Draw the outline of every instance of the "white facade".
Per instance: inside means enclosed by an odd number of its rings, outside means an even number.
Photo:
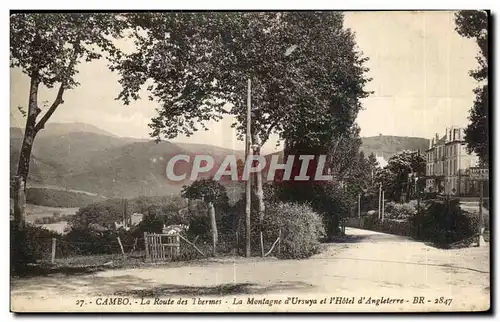
[[[426,174],[427,178],[426,185],[426,191],[448,194],[466,194],[470,192],[472,186],[468,179],[467,170],[471,167],[477,166],[479,159],[476,155],[467,153],[466,146],[464,139],[464,129],[459,127],[452,127],[446,129],[445,135],[440,138],[437,134],[430,142],[429,148],[426,152]]]

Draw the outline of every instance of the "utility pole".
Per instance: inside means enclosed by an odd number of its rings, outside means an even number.
[[[123,223],[124,227],[127,227],[128,226],[127,219],[127,199],[123,199]]]
[[[251,179],[249,175],[246,184],[246,207],[245,211],[246,225],[246,258],[251,256],[251,200]],[[247,115],[246,138],[246,169],[250,166],[248,163],[252,154],[251,143],[251,81],[252,80],[248,79],[247,100]]]
[[[361,207],[360,204],[361,198],[361,194],[358,194],[358,217],[360,220],[361,216],[361,209],[360,211]]]
[[[382,214],[382,218],[380,219],[384,220],[385,212],[385,191],[382,191],[382,208],[381,210]]]
[[[379,186],[378,203],[378,218],[381,219],[381,201],[382,195],[381,197],[382,185],[380,182]]]
[[[480,187],[479,204],[479,233],[478,246],[483,246],[485,245],[484,234],[485,227],[484,226],[484,219],[482,210],[483,198],[483,185],[484,181],[480,180],[479,181],[478,180]]]
[[[420,207],[420,192],[417,186],[416,199],[417,197],[417,212],[419,215]]]

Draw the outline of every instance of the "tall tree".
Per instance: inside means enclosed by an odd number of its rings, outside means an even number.
[[[183,187],[182,196],[185,198],[202,200],[207,204],[209,213],[213,245],[213,255],[216,255],[216,252],[218,240],[218,233],[216,217],[216,207],[224,207],[228,202],[228,198],[226,188],[212,179],[201,179],[192,183],[191,185]]]
[[[480,51],[476,57],[479,67],[475,70],[471,70],[470,75],[479,83],[478,87],[474,90],[476,97],[470,112],[469,117],[470,122],[465,131],[465,138],[469,152],[475,152],[479,157],[482,164],[488,164],[489,156],[489,126],[488,121],[489,93],[487,80],[488,74],[488,21],[489,15],[487,11],[473,10],[465,10],[455,13],[456,30],[462,37],[475,39]]]
[[[88,62],[102,57],[104,53],[119,56],[119,51],[113,43],[113,38],[118,38],[123,27],[123,21],[113,14],[81,13],[38,13],[16,14],[10,16],[10,67],[19,69],[30,78],[30,87],[27,93],[27,108],[20,107],[26,118],[25,131],[17,169],[18,185],[15,190],[24,190],[28,176],[32,149],[36,136],[43,128],[59,106],[64,103],[64,92],[79,85],[75,77],[78,72],[78,64],[84,61]],[[50,106],[43,107],[39,105],[38,94],[40,87],[57,88],[57,94]],[[15,207],[15,217],[21,226],[23,222],[22,207]]]
[[[391,196],[393,200],[397,201],[402,200],[405,195],[409,198],[414,193],[418,186],[418,184],[423,182],[423,180],[419,180],[419,182],[415,182],[415,178],[422,178],[425,174],[425,170],[426,162],[424,157],[419,152],[413,151],[403,151],[390,157],[387,166],[381,171],[379,171],[377,175],[379,183],[382,183],[384,190],[389,192],[388,197]]]
[[[123,89],[119,96],[126,103],[139,98],[138,93],[145,87],[151,100],[157,100],[160,105],[157,116],[151,121],[152,136],[159,138],[173,138],[180,134],[190,135],[199,128],[204,128],[207,121],[220,119],[225,115],[233,115],[236,119],[234,126],[238,131],[239,139],[245,134],[246,102],[245,98],[247,79],[252,79],[252,134],[255,154],[260,154],[260,150],[273,132],[286,141],[300,137],[311,146],[320,146],[327,140],[332,141],[331,130],[342,133],[350,128],[361,106],[359,99],[369,95],[362,87],[370,80],[365,77],[367,69],[363,66],[366,60],[355,48],[354,34],[343,26],[343,14],[335,12],[248,13],[190,13],[132,14],[127,19],[137,27],[135,34],[137,50],[116,63],[116,69],[120,72]],[[257,185],[257,199],[263,201],[262,185]],[[258,213],[263,214],[264,203],[258,201]]]
[[[368,165],[370,170],[371,182],[372,184],[374,181],[374,177],[376,172],[380,165],[379,164],[374,153],[371,153],[368,157]]]

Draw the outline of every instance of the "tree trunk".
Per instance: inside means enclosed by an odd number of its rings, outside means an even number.
[[[24,227],[25,217],[24,209],[25,197],[25,190],[28,176],[33,143],[37,132],[35,128],[36,126],[36,119],[40,112],[41,111],[37,105],[38,87],[39,82],[37,72],[32,74],[30,84],[29,103],[25,131],[19,158],[17,172],[17,176],[14,181],[14,194],[13,198],[14,204],[14,219],[17,227],[21,229]]]
[[[263,182],[262,171],[255,173],[255,179],[256,184],[254,193],[257,201],[257,212],[259,220],[260,234],[261,256],[264,257],[263,240],[263,233],[262,228],[264,217],[265,208],[263,186]],[[253,141],[255,144],[253,151],[253,155],[260,155],[261,150],[260,139],[256,134],[253,139]]]
[[[29,128],[29,125],[27,124],[20,152],[17,171],[17,176],[21,177],[24,183],[26,183],[28,177],[31,157],[32,149],[33,142],[35,138],[35,132],[33,128]]]
[[[25,205],[26,201],[25,190],[25,184],[21,176],[15,176],[13,184],[13,202],[14,224],[16,228],[20,231],[24,229],[25,223]]]
[[[218,233],[216,221],[215,210],[214,205],[212,202],[208,202],[209,214],[211,224],[211,228],[213,243],[213,254],[215,257],[216,253],[216,248],[218,240]]]

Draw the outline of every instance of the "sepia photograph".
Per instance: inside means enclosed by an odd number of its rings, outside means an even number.
[[[310,312],[355,313],[492,312],[490,199],[490,106],[489,77],[491,14],[490,10],[350,11],[322,10],[268,11],[9,11],[10,60],[10,311],[16,313],[105,312],[178,313]]]

